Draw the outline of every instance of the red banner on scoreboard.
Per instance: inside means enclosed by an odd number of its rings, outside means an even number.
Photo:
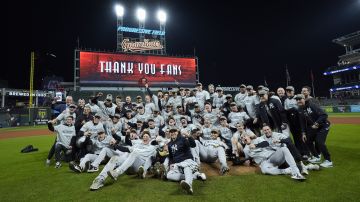
[[[174,57],[154,56],[127,54],[121,54],[89,52],[80,52],[80,84],[84,86],[89,85],[93,86],[96,85],[106,86],[110,85],[131,86],[138,86],[140,81],[141,83],[148,82],[150,86],[155,86],[164,87],[180,85],[181,86],[194,86],[196,82],[196,65],[195,58],[180,58]]]

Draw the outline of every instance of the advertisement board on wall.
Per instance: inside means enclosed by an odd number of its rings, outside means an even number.
[[[132,54],[104,53],[80,51],[80,86],[112,86],[116,85],[127,86],[137,86],[141,83],[148,82],[150,86],[162,87],[167,86],[187,86],[191,87],[196,85],[196,58],[184,58],[159,56]]]

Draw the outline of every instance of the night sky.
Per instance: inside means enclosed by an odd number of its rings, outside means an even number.
[[[360,30],[360,0],[327,0],[305,1],[284,0],[270,1],[191,1],[178,0],[174,1],[154,1],[150,0],[138,1],[81,0],[75,1],[63,0],[65,1],[31,1],[21,2],[13,1],[7,3],[6,36],[7,49],[6,64],[1,67],[4,73],[0,74],[0,79],[8,81],[10,88],[29,88],[30,51],[37,51],[37,57],[35,73],[36,88],[40,88],[41,80],[45,75],[53,75],[62,76],[67,81],[73,81],[73,71],[74,51],[79,36],[80,47],[104,50],[116,50],[116,18],[114,10],[115,3],[120,3],[125,7],[124,26],[137,27],[135,11],[139,5],[147,10],[147,18],[145,28],[158,29],[158,22],[156,18],[156,11],[162,7],[167,13],[166,37],[168,54],[175,55],[193,55],[195,47],[196,55],[199,59],[200,81],[204,84],[212,83],[224,86],[238,86],[242,83],[255,85],[264,84],[264,76],[271,89],[281,86],[285,86],[285,65],[287,64],[291,79],[291,84],[298,90],[303,85],[311,85],[310,74],[310,69],[314,70],[315,86],[317,96],[327,96],[332,83],[331,77],[326,77],[321,74],[327,67],[336,65],[339,55],[344,53],[345,49],[331,42],[334,38]],[[46,53],[52,53],[58,57],[51,57]]]

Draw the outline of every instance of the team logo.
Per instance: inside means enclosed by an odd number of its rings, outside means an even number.
[[[175,144],[171,146],[172,153],[174,154],[178,149],[176,144]]]
[[[274,107],[273,103],[270,103],[269,106],[270,109],[273,109]]]
[[[311,109],[312,108],[308,108],[306,109],[308,114],[312,114],[313,113]]]
[[[39,109],[38,113],[38,117],[41,119],[45,119],[47,115],[47,112],[42,110],[40,111]]]

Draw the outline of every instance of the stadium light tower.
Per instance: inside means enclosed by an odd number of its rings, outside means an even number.
[[[165,32],[165,26],[167,18],[167,15],[165,11],[161,10],[160,9],[157,13],[157,17],[160,23],[160,32],[161,30],[164,34]],[[160,35],[160,41],[163,46],[163,49],[161,51],[161,55],[166,54],[166,44],[165,33],[164,35]]]
[[[144,29],[145,27],[146,12],[147,11],[142,8],[138,8],[136,12],[137,17],[139,21],[139,29]],[[141,31],[139,35],[140,41],[144,41],[144,33],[141,33]]]
[[[123,33],[120,29],[123,25],[123,23],[124,9],[122,5],[115,5],[115,11],[117,18],[117,49],[116,47],[117,52],[121,52],[122,50],[121,41],[122,43],[123,37]]]

